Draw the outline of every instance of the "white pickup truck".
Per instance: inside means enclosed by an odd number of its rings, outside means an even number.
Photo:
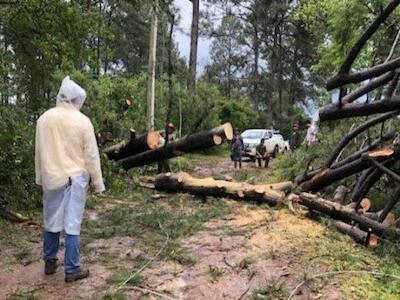
[[[273,130],[263,129],[249,129],[244,131],[241,135],[244,144],[245,152],[243,156],[248,157],[253,160],[255,159],[256,151],[256,147],[260,142],[261,138],[265,138],[265,145],[267,149],[267,153],[273,157],[275,157],[278,153],[282,153],[289,150],[288,148],[281,134],[280,134]]]

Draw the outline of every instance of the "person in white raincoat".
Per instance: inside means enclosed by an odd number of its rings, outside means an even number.
[[[65,230],[65,257],[64,261],[65,281],[70,282],[89,276],[89,270],[81,268],[79,254],[80,228],[85,205],[86,190],[90,182],[93,192],[98,193],[103,192],[105,188],[102,177],[99,153],[92,123],[80,110],[86,98],[86,92],[68,76],[63,79],[58,95],[56,107],[48,110],[37,120],[35,151],[36,183],[42,186],[43,194],[43,214],[45,231],[44,235],[43,256],[45,263],[45,274],[52,274],[56,272],[57,264],[57,254],[59,247],[60,232]]]

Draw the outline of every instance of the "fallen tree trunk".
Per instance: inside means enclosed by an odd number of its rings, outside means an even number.
[[[335,169],[343,166],[347,164],[360,158],[366,152],[374,150],[383,143],[388,141],[394,138],[394,134],[395,133],[391,132],[386,134],[381,138],[376,140],[369,145],[345,158],[345,159],[339,161],[332,164],[330,168]],[[294,183],[298,185],[310,179],[314,176],[320,172],[321,172],[322,168],[316,170],[314,170],[301,175],[299,175],[294,179]]]
[[[335,120],[352,117],[357,117],[371,115],[375,114],[388,112],[400,109],[400,96],[393,96],[389,98],[384,98],[383,100],[371,102],[366,104],[360,103],[351,103],[340,106],[333,104],[328,105],[323,107],[319,110],[319,117],[321,122],[331,120]]]
[[[333,169],[323,169],[313,177],[309,180],[303,183],[302,187],[302,191],[310,191],[314,192],[319,190],[337,181],[362,171],[367,168],[371,166],[371,162],[369,160],[366,156],[373,158],[379,161],[384,161],[391,158],[394,154],[394,150],[387,148],[383,148],[374,152],[365,153],[358,159],[343,166],[339,168]]]
[[[346,234],[352,238],[356,242],[369,247],[371,248],[375,248],[378,244],[378,240],[377,236],[374,235],[364,231],[352,225],[350,225],[344,222],[339,221],[335,221],[334,223],[333,221],[333,226],[340,232]]]
[[[155,187],[157,190],[176,193],[182,192],[200,196],[228,197],[237,200],[255,201],[262,203],[267,203],[272,206],[282,203],[285,197],[284,193],[280,191],[271,189],[269,185],[253,185],[245,183],[216,180],[212,178],[202,178],[204,179],[195,178],[186,173],[179,173],[177,174],[167,173],[156,176]]]
[[[161,136],[159,132],[155,131],[142,134],[137,134],[132,128],[130,131],[130,140],[124,140],[119,143],[109,147],[104,150],[109,159],[116,160],[120,160],[127,157],[150,150],[157,149]]]
[[[365,216],[359,214],[355,211],[339,204],[334,202],[328,201],[324,199],[320,198],[315,195],[307,193],[301,193],[298,199],[298,203],[311,209],[320,212],[337,220],[343,221],[347,223],[357,223],[364,228],[370,228],[372,233],[376,233],[380,236],[384,235],[388,235],[396,239],[400,238],[400,230],[391,228],[384,224],[380,223]]]
[[[153,163],[159,161],[183,155],[183,154],[208,148],[216,145],[220,145],[225,140],[231,140],[233,137],[233,129],[231,123],[225,123],[225,124],[210,130],[199,133],[191,134],[179,139],[164,145],[163,147],[141,153],[118,161],[117,163],[126,170],[135,167],[137,167]]]

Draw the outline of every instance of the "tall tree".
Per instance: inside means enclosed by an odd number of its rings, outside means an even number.
[[[199,35],[199,28],[200,6],[200,0],[190,0],[192,3],[192,15],[191,36],[190,49],[189,68],[187,84],[187,88],[190,94],[193,95],[195,91],[196,83],[197,58],[198,41]]]
[[[158,0],[154,0],[153,7],[150,36],[149,51],[148,76],[147,93],[147,130],[154,130],[154,117],[155,95],[155,82],[156,60],[157,39],[158,17],[158,4],[159,6]]]

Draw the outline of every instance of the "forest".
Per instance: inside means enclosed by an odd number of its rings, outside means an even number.
[[[0,263],[0,299],[393,299],[400,298],[400,209],[399,168],[400,148],[399,129],[400,99],[397,95],[400,65],[400,0],[98,0],[0,0]],[[91,269],[91,277],[75,284],[65,284],[61,273],[49,278],[43,275],[42,246],[43,239],[42,190],[35,182],[35,135],[38,117],[55,105],[61,82],[67,75],[86,90],[87,98],[81,110],[92,122],[99,150],[106,192],[99,194],[88,194],[81,235],[82,262]],[[311,147],[303,143],[296,149],[272,154],[268,168],[256,168],[253,162],[243,161],[243,168],[235,169],[230,157],[232,133],[257,128],[274,130],[289,142],[296,123],[303,142],[309,120],[318,127],[318,141]],[[166,144],[158,149],[146,144],[144,149],[134,148],[153,133],[167,135]],[[157,162],[168,158],[172,172],[157,175]],[[168,143],[168,127],[173,123],[177,140]]]

